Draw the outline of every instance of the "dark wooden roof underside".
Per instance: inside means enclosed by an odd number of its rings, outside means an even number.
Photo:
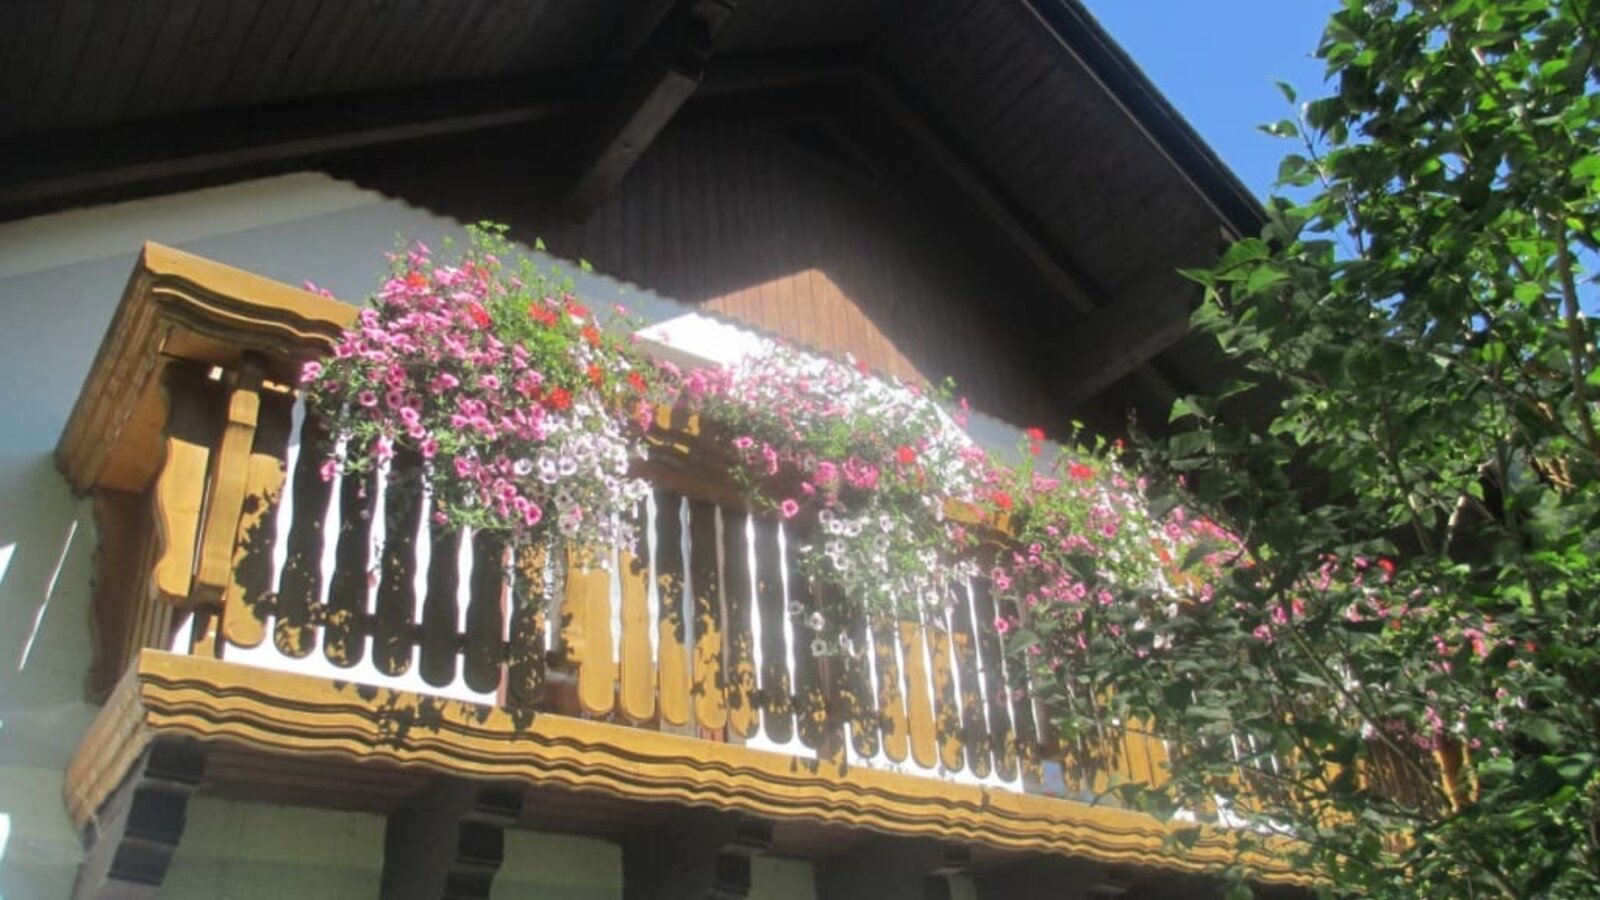
[[[525,91],[528,102],[580,107],[622,71],[675,6],[667,0],[0,0],[0,219],[181,186],[168,168],[124,165],[120,182],[74,193],[72,174],[125,162],[115,154],[161,156],[195,130],[239,133],[241,123],[345,121],[386,103],[403,119],[406,110],[498,110]],[[1134,317],[1155,315],[1128,298],[1178,266],[1199,264],[1215,252],[1224,234],[1255,231],[1261,214],[1251,198],[1074,0],[740,0],[716,35],[701,98],[722,74],[755,71],[739,89],[760,92],[764,65],[778,87],[795,80],[781,72],[822,61],[832,79],[850,70],[839,119],[866,130],[897,115],[919,138],[907,148],[953,169],[1050,276],[1061,296],[1037,313],[1042,326],[1057,331],[1101,308],[1126,307]],[[1211,355],[1187,342],[1162,341],[1139,353],[1162,356],[1109,392],[1112,399],[1159,404],[1204,376]],[[340,151],[336,141],[274,161],[279,170]],[[46,195],[25,188],[63,172],[65,189]]]

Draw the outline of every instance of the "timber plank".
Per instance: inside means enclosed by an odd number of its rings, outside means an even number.
[[[276,519],[286,473],[286,459],[292,422],[292,397],[265,392],[248,466],[244,497],[235,537],[230,579],[224,591],[223,632],[229,642],[240,647],[257,647],[263,642],[272,603],[271,590],[273,553],[277,540]]]
[[[992,754],[986,718],[986,706],[979,680],[977,636],[974,630],[973,598],[965,587],[955,586],[955,605],[952,611],[950,637],[956,672],[959,679],[958,692],[961,715],[961,740],[965,747],[968,767],[977,777],[987,777],[992,770]]]
[[[467,609],[463,666],[464,681],[470,689],[480,692],[494,691],[500,684],[502,640],[506,600],[505,543],[501,536],[487,532],[475,532],[472,537],[472,562],[470,578],[470,597]]]
[[[764,729],[769,738],[780,743],[788,742],[794,735],[792,687],[788,661],[788,643],[785,631],[786,613],[780,560],[779,525],[775,520],[764,516],[755,521],[756,590],[761,627],[761,690]]]
[[[690,712],[690,662],[687,647],[690,638],[689,623],[683,614],[684,607],[685,571],[682,544],[682,497],[674,492],[657,490],[654,496],[656,539],[654,545],[656,580],[658,595],[658,657],[659,698],[662,719],[673,726],[688,725]]]
[[[422,461],[419,453],[397,446],[384,496],[385,514],[385,532],[380,561],[380,577],[376,595],[373,646],[374,662],[379,671],[392,676],[404,674],[410,669],[413,646],[412,627],[416,604],[415,575],[417,562],[416,547],[421,520],[423,499],[420,488]]]
[[[693,693],[698,721],[704,729],[718,730],[726,726],[728,719],[722,656],[722,625],[724,616],[718,567],[716,507],[709,502],[694,500],[689,503],[690,519],[690,581],[694,605],[695,636],[693,658]]]
[[[723,509],[725,574],[724,587],[729,616],[725,624],[728,661],[727,699],[730,728],[738,737],[752,737],[760,727],[760,713],[757,707],[758,686],[752,617],[755,605],[748,536],[749,516],[743,512]]]
[[[961,716],[951,658],[951,633],[948,615],[938,614],[940,620],[923,628],[929,654],[934,706],[934,729],[940,764],[949,771],[960,771],[967,757],[963,745]]]
[[[280,572],[274,629],[274,645],[278,651],[292,658],[304,658],[314,650],[316,641],[316,622],[322,591],[322,561],[326,517],[332,494],[332,484],[321,477],[320,469],[332,450],[332,437],[320,416],[307,410],[302,420],[293,483],[294,513],[289,528],[285,561]]]
[[[531,542],[516,546],[510,614],[511,618],[507,654],[506,702],[510,708],[521,711],[532,711],[542,697],[546,679],[546,658],[545,643],[547,596],[548,543]]]
[[[566,598],[564,608],[568,617],[566,642],[578,666],[578,697],[583,710],[590,715],[601,716],[610,714],[615,704],[616,669],[611,628],[610,573],[590,552],[573,550],[568,553]]]
[[[430,552],[422,616],[421,645],[419,655],[419,673],[425,682],[436,687],[448,685],[455,680],[460,649],[458,645],[460,565],[462,530],[436,521],[430,524]]]
[[[882,620],[869,623],[877,683],[877,702],[882,749],[890,761],[898,763],[906,760],[909,748],[909,725],[896,645],[896,627],[891,621]]]
[[[902,621],[898,624],[898,636],[906,684],[907,730],[912,758],[919,767],[933,768],[938,761],[938,746],[936,742],[932,700],[927,661],[927,642],[923,634],[923,626],[916,622]]]
[[[376,504],[376,480],[371,472],[345,474],[341,480],[339,494],[339,531],[335,554],[335,566],[330,578],[324,628],[324,655],[336,666],[347,668],[360,662],[365,654],[365,626],[369,588],[370,527]],[[355,455],[366,451],[360,448],[351,448],[348,452]]]

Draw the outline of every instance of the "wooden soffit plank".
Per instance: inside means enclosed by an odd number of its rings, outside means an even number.
[[[1282,855],[1243,851],[1227,831],[1209,828],[1189,853],[1175,850],[1170,839],[1178,827],[1135,812],[789,756],[735,745],[549,714],[519,723],[501,709],[408,692],[231,664],[221,661],[145,649],[104,709],[76,754],[68,775],[68,805],[76,823],[85,822],[121,775],[103,760],[126,758],[118,749],[162,734],[241,744],[258,751],[299,756],[322,755],[424,768],[460,777],[564,787],[630,799],[708,807],[779,820],[805,820],[899,835],[1198,872],[1239,864],[1264,882],[1309,883]]]

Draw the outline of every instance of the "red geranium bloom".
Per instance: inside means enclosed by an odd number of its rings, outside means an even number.
[[[567,311],[574,316],[586,319],[590,317],[590,313],[588,309],[580,303],[573,301],[568,301],[566,305]]]
[[[592,345],[599,345],[601,337],[599,330],[591,324],[583,328],[581,332],[583,339]]]
[[[467,301],[466,308],[469,316],[476,326],[480,328],[488,327],[490,323],[490,316],[488,312],[481,304],[476,301]]]
[[[549,406],[559,411],[564,411],[570,408],[571,404],[571,394],[566,388],[558,387],[550,391],[547,400]]]
[[[1010,510],[1014,506],[1013,501],[1009,494],[1004,491],[997,490],[992,495],[992,499],[997,507],[1002,510]]]
[[[1081,463],[1074,463],[1069,466],[1068,473],[1071,478],[1078,481],[1086,481],[1092,479],[1094,475],[1094,470],[1088,465]]]
[[[428,278],[424,273],[413,271],[407,275],[405,281],[408,286],[414,288],[425,288],[428,284]]]
[[[1396,570],[1396,564],[1390,559],[1380,557],[1377,561],[1378,567],[1384,572],[1386,576],[1392,576]]]
[[[627,376],[627,381],[634,390],[640,393],[646,392],[647,387],[647,383],[644,377],[638,371],[630,371]]]
[[[592,384],[599,386],[604,382],[604,370],[597,364],[591,364],[587,370],[587,375]]]
[[[906,445],[902,445],[896,449],[896,460],[903,465],[910,465],[916,460],[916,453],[914,449]]]
[[[1025,434],[1028,439],[1033,442],[1042,442],[1045,438],[1045,434],[1041,428],[1037,427],[1031,427],[1025,430]]]

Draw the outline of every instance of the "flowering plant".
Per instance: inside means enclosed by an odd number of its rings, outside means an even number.
[[[988,469],[987,456],[964,435],[965,404],[951,404],[949,393],[871,377],[858,365],[805,354],[771,342],[742,363],[727,369],[698,399],[703,418],[719,426],[734,454],[736,475],[756,502],[813,527],[796,556],[809,577],[837,585],[841,595],[874,615],[915,613],[918,603],[941,603],[953,583],[976,571],[962,551],[972,543],[963,525],[945,518],[945,502],[977,498]],[[839,610],[811,618],[814,651],[852,650],[835,626]]]
[[[391,273],[325,362],[307,362],[301,377],[310,407],[321,416],[335,439],[334,452],[323,464],[322,477],[365,475],[387,469],[390,489],[425,491],[437,523],[506,532],[517,537],[552,535],[584,545],[633,541],[628,512],[645,495],[646,485],[628,474],[632,459],[643,454],[642,436],[657,402],[672,391],[649,362],[605,330],[595,315],[574,299],[568,283],[515,254],[501,227],[472,228],[470,245],[455,258],[441,259],[420,242],[391,254]]]

